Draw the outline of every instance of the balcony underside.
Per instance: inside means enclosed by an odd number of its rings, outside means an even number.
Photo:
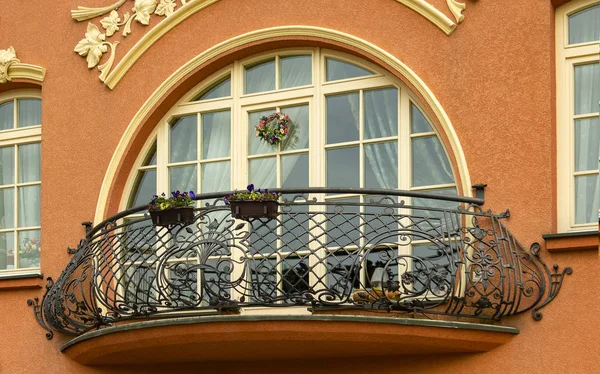
[[[62,349],[65,354],[78,363],[86,365],[128,365],[162,363],[215,361],[256,361],[278,359],[361,357],[420,355],[452,353],[471,353],[486,352],[506,343],[519,331],[515,328],[501,326],[456,322],[416,319],[329,315],[297,316],[286,315],[282,316],[207,316],[174,318],[125,324],[86,333],[68,342]]]

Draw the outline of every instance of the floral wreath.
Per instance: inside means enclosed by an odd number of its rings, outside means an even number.
[[[292,123],[288,115],[276,112],[268,116],[263,116],[255,127],[256,131],[256,136],[268,143],[272,145],[276,145],[284,139],[288,134],[290,130],[290,126]]]

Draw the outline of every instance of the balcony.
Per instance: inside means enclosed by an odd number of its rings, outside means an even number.
[[[118,213],[90,230],[80,243],[71,260],[55,283],[50,279],[41,304],[32,301],[38,322],[47,329],[49,339],[55,331],[80,336],[62,349],[71,349],[76,342],[118,331],[173,325],[224,322],[238,323],[237,333],[250,342],[253,329],[243,323],[291,320],[313,323],[301,332],[316,331],[310,340],[336,340],[318,333],[335,327],[335,323],[372,323],[366,327],[375,337],[379,328],[385,324],[404,325],[406,330],[398,330],[401,336],[410,326],[464,327],[467,334],[479,331],[516,332],[495,323],[502,318],[528,312],[537,320],[543,318],[540,309],[555,298],[569,269],[550,268],[539,257],[540,246],[534,242],[528,251],[512,236],[501,222],[509,213],[496,214],[482,209],[482,199],[391,190],[306,188],[280,191],[283,195],[277,218],[234,219],[222,193],[200,195],[193,225],[176,224],[166,227],[153,226],[144,206]],[[458,347],[450,335],[446,349],[430,352],[452,352]],[[425,345],[430,336],[416,331]],[[488,343],[490,349],[500,343],[493,337]],[[129,337],[138,342],[142,334]],[[455,338],[462,339],[460,332],[453,332]],[[208,329],[195,332],[196,338]]]

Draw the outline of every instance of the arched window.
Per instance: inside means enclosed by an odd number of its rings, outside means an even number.
[[[559,8],[556,13],[557,92],[558,186],[558,222],[560,231],[597,229],[598,211],[600,207],[600,177],[599,170],[600,148],[600,66],[599,62],[600,20],[600,0],[581,0],[571,2]]]
[[[273,52],[237,61],[198,85],[176,104],[152,134],[137,162],[136,169],[129,179],[129,192],[123,202],[123,208],[146,204],[155,192],[192,190],[204,193],[244,188],[249,182],[260,188],[325,187],[356,187],[412,190],[451,195],[458,194],[452,167],[443,145],[415,96],[402,82],[378,67],[349,55],[317,48]],[[255,127],[262,116],[282,111],[294,122],[290,134],[280,145],[272,146],[256,138]],[[360,200],[361,196],[329,195],[327,199]]]
[[[0,94],[0,276],[33,271],[39,272],[40,264],[40,232],[41,228],[40,213],[41,165],[40,153],[41,149],[41,105],[40,92],[36,90],[12,90]]]

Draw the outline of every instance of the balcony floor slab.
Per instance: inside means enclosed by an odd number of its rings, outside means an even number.
[[[66,343],[61,349],[63,353],[78,363],[86,365],[128,365],[177,362],[230,361],[339,357],[361,357],[419,355],[450,353],[471,353],[486,352],[506,343],[520,331],[516,328],[496,325],[422,319],[336,315],[219,315],[172,318],[122,324],[86,333]]]

